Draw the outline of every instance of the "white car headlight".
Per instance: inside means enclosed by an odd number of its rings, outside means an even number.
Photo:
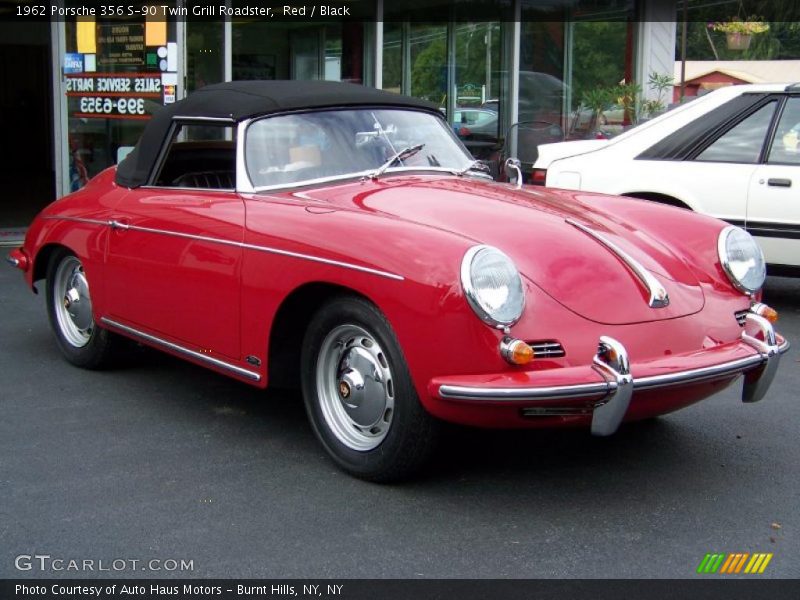
[[[494,327],[503,328],[512,325],[518,321],[522,315],[525,303],[525,296],[520,275],[511,259],[497,248],[480,245],[471,248],[465,253],[461,267],[461,280],[464,291],[470,306],[483,321]]]
[[[750,234],[738,227],[728,226],[720,233],[718,241],[718,251],[720,260],[724,270],[734,287],[747,294],[751,294],[762,288],[766,275],[766,269],[764,257],[762,251]]]

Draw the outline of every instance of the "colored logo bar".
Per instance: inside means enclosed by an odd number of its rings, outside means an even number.
[[[727,554],[717,553],[707,553],[697,568],[697,574],[760,574],[764,572],[767,566],[773,557],[773,553],[731,553]]]

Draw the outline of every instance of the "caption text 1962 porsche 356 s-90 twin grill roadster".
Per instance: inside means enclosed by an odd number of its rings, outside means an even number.
[[[621,423],[670,412],[712,395],[744,374],[743,401],[762,399],[788,343],[772,329],[773,311],[759,301],[765,272],[761,251],[746,232],[711,218],[670,207],[585,193],[522,187],[491,181],[462,146],[436,107],[414,99],[340,82],[247,82],[211,85],[160,111],[148,124],[135,149],[120,164],[97,175],[86,187],[49,205],[31,224],[24,245],[8,256],[31,284],[45,278],[48,315],[59,347],[69,362],[91,369],[107,364],[122,336],[150,345],[256,386],[300,387],[314,432],[335,462],[355,476],[384,481],[410,475],[429,456],[443,421],[494,428],[583,426],[600,436],[613,433]]]

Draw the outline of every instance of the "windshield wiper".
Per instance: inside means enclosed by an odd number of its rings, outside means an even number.
[[[407,147],[396,153],[391,157],[377,169],[368,175],[369,178],[376,179],[386,171],[392,165],[399,160],[403,160],[412,156],[419,152],[426,144],[422,143],[417,145]]]
[[[466,175],[469,171],[480,171],[482,176],[487,176],[491,179],[491,170],[486,164],[479,160],[473,160],[468,166],[460,170],[454,172],[458,177]]]

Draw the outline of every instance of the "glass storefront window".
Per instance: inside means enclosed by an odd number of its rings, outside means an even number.
[[[481,23],[455,23],[455,97],[454,114],[449,117],[454,131],[476,158],[488,158],[494,150],[500,136],[500,121],[501,67],[502,31],[500,22],[485,22]]]
[[[222,22],[195,21],[187,20],[186,25],[186,66],[185,70],[186,84],[186,93],[190,93],[207,85],[224,81],[224,26]]]
[[[68,127],[67,138],[69,161],[69,190],[74,191],[84,186],[89,179],[107,167],[116,163],[119,149],[136,143],[147,121],[158,107],[177,100],[178,46],[176,40],[176,23],[162,18],[121,17],[117,18],[68,20],[65,24],[66,53],[61,66],[67,98]]]
[[[565,60],[565,22],[559,21],[522,20],[519,53],[518,113],[517,123],[513,124],[508,134],[513,137],[509,144],[509,148],[515,148],[517,156],[523,164],[523,171],[528,171],[538,156],[538,144],[563,141],[566,122],[564,111],[565,100],[567,96],[568,84],[563,81]]]
[[[632,80],[629,41],[632,34],[630,23],[623,21],[596,22],[590,21],[572,23],[572,75],[569,92],[569,118],[567,134],[572,140],[600,135],[611,136],[621,132],[625,124],[625,109],[617,100],[622,96],[620,86],[623,82]]]
[[[437,24],[412,23],[410,27],[409,44],[410,72],[410,86],[409,95],[427,100],[436,104],[446,109],[447,93],[447,24]]]
[[[232,70],[234,80],[275,79],[313,80],[322,79],[347,81],[358,83],[363,82],[364,23],[335,23],[310,25],[300,22],[279,23],[260,21],[233,22]]]
[[[402,35],[403,33],[403,24],[395,22],[386,22],[383,26],[383,56],[382,89],[400,94],[402,91],[403,55]]]

